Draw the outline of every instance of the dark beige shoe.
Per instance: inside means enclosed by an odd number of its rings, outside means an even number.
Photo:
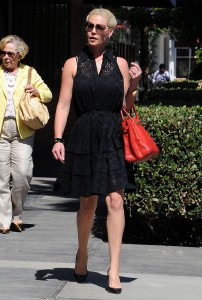
[[[10,231],[10,229],[1,228],[0,231],[1,234],[8,234]]]

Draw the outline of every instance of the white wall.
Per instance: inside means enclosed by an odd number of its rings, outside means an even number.
[[[176,77],[176,57],[175,44],[174,40],[171,40],[169,37],[169,49],[168,47],[169,55],[169,71],[171,78],[171,80],[174,80]]]
[[[167,34],[162,34],[157,38],[156,43],[155,55],[156,59],[155,70],[158,70],[160,64],[165,62],[166,68],[169,72],[172,80],[173,80],[176,78],[175,65],[176,58],[175,60],[175,54],[174,41],[170,39],[169,35]]]

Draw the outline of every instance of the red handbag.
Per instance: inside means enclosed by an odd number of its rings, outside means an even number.
[[[134,104],[133,111],[134,109],[134,116],[127,112],[123,106],[121,111],[122,121],[123,136],[124,148],[124,153],[125,159],[126,161],[135,163],[140,162],[146,161],[152,158],[158,154],[159,150],[154,140],[142,125],[140,122],[136,109]]]

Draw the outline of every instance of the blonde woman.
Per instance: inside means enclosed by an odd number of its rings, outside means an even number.
[[[136,89],[141,73],[140,67],[133,62],[129,68],[126,60],[120,57],[115,57],[111,51],[106,48],[106,43],[113,33],[116,23],[116,17],[108,10],[101,8],[92,10],[87,17],[85,25],[87,45],[78,56],[68,59],[65,63],[62,76],[61,89],[55,117],[55,138],[52,152],[55,159],[61,161],[62,165],[56,183],[56,189],[75,196],[80,197],[80,207],[77,215],[78,245],[74,275],[75,279],[78,283],[84,282],[88,276],[87,266],[88,256],[87,247],[99,195],[105,195],[108,212],[107,219],[107,225],[110,262],[108,272],[108,279],[107,292],[118,294],[122,292],[119,274],[119,263],[124,225],[123,195],[127,180],[121,136],[121,123],[120,110],[123,104],[128,111],[134,105],[133,93]],[[65,149],[62,138],[70,108],[71,100],[78,117]]]
[[[19,103],[22,96],[25,91],[40,98],[41,102],[49,102],[52,97],[52,93],[34,68],[32,71],[32,80],[30,85],[27,85],[27,79],[29,66],[22,64],[21,60],[25,57],[29,50],[27,44],[19,37],[15,35],[9,35],[1,39],[0,44],[0,60],[1,58],[0,72],[0,154],[0,233],[5,234],[9,233],[11,229],[17,232],[21,232],[24,230],[22,216],[23,205],[29,190],[32,177],[33,164],[32,159],[32,154],[34,139],[34,131],[26,126],[20,119],[18,111]]]

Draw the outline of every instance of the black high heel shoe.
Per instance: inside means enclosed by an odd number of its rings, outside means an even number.
[[[24,228],[22,223],[16,223],[12,222],[11,225],[10,229],[12,229],[10,230],[16,232],[20,232],[24,231]]]
[[[108,285],[107,289],[106,287],[107,292],[114,294],[121,294],[122,290],[122,288],[115,288],[111,287]],[[109,268],[107,272],[108,279],[109,281]]]
[[[74,278],[77,283],[81,283],[85,282],[88,276],[88,269],[86,273],[87,274],[82,275],[78,274],[75,273],[75,269],[74,272]],[[77,261],[77,256],[76,254],[76,259],[75,264]]]
[[[122,288],[116,288],[110,287],[108,284],[107,290],[106,288],[107,292],[114,294],[121,294],[122,290]]]
[[[74,278],[77,283],[82,283],[86,281],[88,274],[88,270],[87,273],[84,275],[76,274],[74,270]]]

